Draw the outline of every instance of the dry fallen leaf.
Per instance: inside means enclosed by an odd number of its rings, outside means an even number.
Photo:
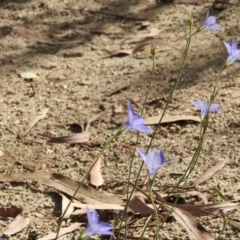
[[[188,212],[195,217],[199,217],[211,215],[216,215],[218,214],[220,210],[224,212],[233,211],[231,210],[237,209],[240,207],[239,203],[223,202],[225,203],[210,204],[202,205],[198,205],[180,204],[175,205],[180,209],[184,210]],[[165,203],[170,206],[174,206],[173,204]]]
[[[200,117],[193,116],[177,115],[175,116],[165,115],[162,120],[161,123],[168,123],[180,121],[189,121],[189,120],[197,122],[201,122],[201,121]],[[155,116],[149,117],[144,119],[144,124],[149,125],[151,125],[158,124],[161,117],[161,115],[157,115],[159,116]]]
[[[69,206],[69,208],[68,205],[70,201],[69,199],[62,194],[60,194],[62,198],[62,215],[65,211],[68,206],[68,209],[67,210],[64,216],[64,218],[69,218],[69,216],[73,213],[74,209],[74,207],[71,203]]]
[[[190,191],[186,193],[187,195],[192,196],[197,196],[202,199],[201,201],[193,203],[196,205],[200,205],[209,203],[208,202],[208,200],[206,196],[206,195],[198,191]]]
[[[190,239],[193,240],[214,240],[214,239],[208,231],[206,231],[204,227],[197,221],[195,217],[188,212],[181,209],[177,207],[173,207],[165,204],[163,204],[163,206],[166,210],[170,211],[176,220],[184,227],[187,232]]]
[[[129,49],[122,49],[118,50],[114,50],[109,53],[109,57],[119,57],[117,58],[124,57],[130,55],[134,54],[133,53],[133,50]]]
[[[9,225],[7,230],[3,232],[5,233],[4,234],[8,235],[12,235],[16,233],[21,231],[22,230],[27,227],[30,222],[30,218],[24,218],[22,211],[21,213],[19,213],[16,217]]]
[[[199,3],[206,1],[204,0],[174,0],[173,3],[176,4],[201,4]]]
[[[210,178],[216,173],[221,170],[224,166],[226,162],[226,158],[225,160],[220,162],[220,163],[215,166],[214,166],[205,172],[204,174],[193,181],[192,180],[189,184],[185,185],[185,188],[191,188],[195,187],[195,186],[207,181]]]
[[[107,93],[106,96],[109,97],[114,95],[117,94],[121,93],[124,89],[125,90],[129,89],[130,85],[125,85],[127,86],[124,86],[120,88],[118,88],[112,91]]]
[[[91,210],[95,209],[98,210],[124,210],[124,206],[118,205],[119,204],[109,203],[93,204],[85,204],[80,202],[76,200],[73,200],[72,205],[73,206],[76,208],[80,208],[85,209],[85,213],[86,211],[86,207],[87,207]]]
[[[51,74],[49,74],[45,76],[45,79],[51,82],[56,82],[56,83],[69,80],[71,78],[61,77],[54,77],[49,75]]]
[[[84,131],[84,132],[79,133],[71,135],[72,136],[55,137],[50,138],[48,141],[50,143],[65,143],[69,144],[76,143],[83,143],[88,141],[90,136],[90,133],[88,131]]]
[[[233,228],[240,231],[240,222],[235,220],[230,220],[229,225]]]
[[[102,185],[104,181],[101,173],[101,157],[100,157],[93,167],[90,172],[90,183],[95,186],[98,187]]]
[[[154,213],[154,210],[150,207],[148,206],[136,196],[134,196],[134,198],[129,202],[129,206],[128,206],[134,213],[135,214],[149,215]]]
[[[0,157],[4,155],[2,154],[4,154],[2,150],[0,150]]]
[[[23,130],[22,134],[19,135],[24,136],[32,129],[32,128],[36,123],[45,117],[49,109],[47,108],[44,109],[36,113],[36,115],[30,119],[28,124],[24,131]]]
[[[35,73],[29,72],[22,72],[24,73],[20,73],[20,77],[27,80],[34,79],[38,78],[38,77]]]
[[[13,31],[20,36],[30,41],[44,43],[44,44],[55,45],[69,44],[80,43],[82,42],[82,38],[87,38],[88,34],[79,34],[79,38],[75,39],[77,40],[63,41],[58,41],[57,39],[53,39],[49,38],[46,34],[27,28],[26,28],[23,26],[17,26],[13,28]]]
[[[114,112],[117,113],[123,113],[124,112],[124,108],[122,103],[115,103],[114,106]]]
[[[114,34],[121,33],[122,30],[120,26],[119,28],[119,24],[115,23],[108,23],[104,22],[106,23],[101,23],[94,27],[89,30],[93,33],[104,34]]]
[[[162,30],[161,30],[157,28],[152,28],[149,33],[143,34],[137,34],[134,39],[135,41],[135,39],[139,39],[150,38],[158,35]]]
[[[52,187],[72,197],[79,185],[79,182],[76,182],[69,178],[61,174],[57,173],[49,173],[41,171],[36,171],[32,173],[16,173],[10,174],[4,175],[6,174],[0,174],[0,182],[21,182],[27,180],[31,180],[36,181],[42,184],[47,186]],[[82,202],[90,204],[110,203],[114,202],[115,204],[124,205],[124,201],[115,195],[109,195],[105,193],[96,190],[84,184],[83,184],[75,196],[75,198]]]
[[[69,226],[64,228],[61,228],[58,237],[59,235],[59,237],[71,232],[76,231],[74,230],[78,230],[81,225],[81,223],[73,223]],[[38,240],[52,240],[56,238],[56,233],[51,232],[51,233],[48,234],[48,235],[41,238],[38,238]]]
[[[129,100],[133,103],[141,102],[140,101],[140,94],[138,93],[136,93],[132,95],[129,97]]]
[[[20,36],[32,41],[45,43],[48,44],[54,44],[54,40],[53,42],[48,36],[44,34],[31,29],[28,29],[22,26],[16,26],[13,30],[16,34],[20,35]]]
[[[18,214],[22,212],[22,209],[18,208],[10,207],[12,208],[0,208],[0,216],[5,218],[10,217],[15,218]]]

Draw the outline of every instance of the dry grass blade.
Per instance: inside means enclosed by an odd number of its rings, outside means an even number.
[[[74,231],[79,229],[79,228],[81,225],[81,223],[74,223],[69,226],[64,228],[61,228],[58,236],[60,237],[61,236]],[[55,239],[56,235],[57,234],[52,232],[48,234],[48,235],[38,239],[39,240],[51,240]]]
[[[10,223],[7,230],[3,232],[5,233],[4,234],[8,235],[12,235],[16,233],[21,231],[22,230],[27,227],[30,222],[30,218],[24,218],[22,211],[21,213],[19,213],[13,221],[13,222]]]
[[[214,239],[209,232],[205,230],[203,226],[197,221],[195,217],[188,212],[176,207],[169,206],[165,204],[164,203],[164,208],[169,211],[172,211],[172,214],[177,221],[182,225],[187,232],[190,239],[193,240],[214,240]]]
[[[222,161],[218,164],[215,166],[214,166],[208,170],[201,176],[196,179],[185,186],[185,188],[192,188],[208,180],[209,179],[215,174],[223,168],[226,162],[226,160],[225,160],[223,161]]]
[[[50,143],[65,143],[69,144],[76,143],[83,143],[88,141],[90,136],[90,133],[88,131],[84,131],[84,132],[79,133],[69,136],[58,137],[54,138],[51,138],[47,141]]]

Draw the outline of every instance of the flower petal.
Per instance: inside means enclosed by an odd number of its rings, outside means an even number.
[[[209,16],[206,20],[205,22],[207,26],[215,24],[216,20],[216,17],[214,16]]]
[[[234,39],[231,43],[228,43],[224,42],[225,45],[227,49],[228,55],[227,61],[227,65],[229,65],[233,63],[238,60],[240,60],[240,49],[237,49],[237,43]]]
[[[225,45],[225,46],[227,49],[228,54],[230,55],[232,52],[232,50],[231,45],[223,41]]]
[[[147,153],[143,150],[139,148],[136,148],[137,151],[141,156],[144,162],[147,163],[148,162],[147,159]]]
[[[137,149],[138,153],[140,154],[143,160],[147,166],[149,171],[150,178],[153,179],[157,173],[158,169],[165,165],[170,163],[172,161],[167,161],[169,162],[165,163],[165,158],[163,152],[160,150],[150,151],[152,152],[147,153],[142,150],[138,148]]]
[[[204,24],[203,23],[203,28],[210,30],[216,30],[220,28],[221,27],[220,25],[216,23],[216,17],[214,16],[209,16],[209,11],[207,11],[207,13]]]
[[[98,223],[99,221],[99,217],[96,210],[93,210],[91,213],[90,210],[88,207],[86,207],[87,211],[88,222],[91,224],[94,223]]]
[[[112,231],[113,227],[112,225],[107,223],[99,222],[99,217],[96,210],[93,210],[91,213],[90,210],[87,206],[86,208],[87,210],[88,224],[82,236],[85,237],[90,237],[94,235],[100,235],[98,234],[105,235],[114,235]]]
[[[99,232],[95,234],[108,235],[114,235],[113,231],[112,233],[113,226],[110,224],[101,222],[100,224],[99,222]]]
[[[127,122],[125,124],[125,128],[130,131],[138,131],[142,132],[146,134],[151,132],[151,128],[143,124],[143,118],[139,115],[134,113],[134,109],[129,100],[128,103],[128,111]]]
[[[223,110],[222,107],[218,104],[215,103],[211,104],[211,105],[209,109],[210,112],[218,111],[222,111]]]

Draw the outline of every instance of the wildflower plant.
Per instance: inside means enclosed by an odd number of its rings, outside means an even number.
[[[102,222],[99,221],[99,217],[97,211],[93,209],[92,213],[88,207],[86,209],[87,212],[88,224],[85,230],[79,239],[79,240],[83,240],[95,235],[110,235],[110,236],[114,235],[113,230],[113,226],[110,224]]]
[[[218,104],[216,103],[212,103],[210,106],[207,102],[199,100],[200,101],[190,100],[191,104],[192,104],[200,110],[201,114],[201,119],[204,119],[209,112],[215,112],[222,111],[222,107]]]
[[[152,204],[154,208],[156,220],[156,231],[155,238],[158,239],[158,234],[159,230],[158,225],[159,225],[158,216],[158,210],[154,202],[154,200],[152,190],[154,184],[154,180],[156,176],[159,169],[160,168],[168,164],[173,160],[166,162],[165,163],[165,158],[162,150],[157,150],[147,153],[141,149],[137,148],[138,153],[139,153],[142,158],[144,162],[147,166],[149,172],[149,176],[150,180],[149,181],[149,185],[150,199]]]
[[[233,64],[235,61],[240,60],[240,49],[238,49],[237,44],[238,43],[234,40],[230,43],[228,43],[224,42],[226,48],[228,53],[228,57],[226,61],[226,66]]]
[[[203,25],[201,28],[203,29],[212,30],[216,30],[220,28],[221,27],[220,25],[216,23],[216,17],[214,16],[209,16],[209,11],[207,11],[207,13],[204,24]]]
[[[116,134],[107,141],[89,170],[82,180],[68,205],[69,207],[73,199],[92,169],[95,164],[112,141],[125,132],[137,131],[138,133],[133,154],[132,155],[129,165],[128,181],[127,196],[127,200],[124,212],[126,217],[128,205],[134,191],[135,187],[132,188],[131,193],[129,187],[135,150],[135,148],[144,161],[140,165],[134,185],[136,187],[138,182],[143,165],[145,163],[149,172],[149,197],[153,206],[157,223],[156,228],[155,239],[158,239],[160,226],[158,222],[158,210],[155,203],[152,191],[153,184],[159,168],[165,166],[174,160],[166,161],[162,150],[149,151],[156,134],[158,128],[164,116],[173,97],[175,91],[179,83],[186,61],[189,51],[192,38],[203,30],[216,30],[220,28],[220,26],[216,21],[216,17],[210,16],[208,11],[204,22],[197,30],[193,31],[193,19],[192,15],[189,15],[188,20],[189,31],[185,46],[178,70],[175,82],[168,96],[158,124],[152,134],[146,152],[139,148],[137,148],[138,145],[139,133],[147,134],[152,132],[150,127],[144,125],[142,114],[151,88],[151,84],[154,76],[155,68],[155,63],[156,47],[153,42],[151,46],[152,66],[151,77],[141,113],[141,115],[139,115],[134,112],[134,108],[130,101],[126,104],[128,105],[127,120],[125,124],[118,130]],[[181,184],[185,184],[190,175],[194,169],[201,152],[203,145],[204,138],[206,134],[208,126],[209,114],[212,112],[217,112],[222,111],[222,107],[218,104],[214,103],[220,88],[220,79],[223,72],[228,66],[240,59],[240,51],[237,47],[237,43],[234,40],[230,43],[224,42],[228,53],[228,57],[215,80],[215,84],[208,102],[200,100],[189,100],[201,113],[201,128],[199,141],[193,156],[183,175],[176,184],[170,191],[169,195]],[[88,225],[79,239],[85,239],[95,235],[105,235],[114,236],[113,227],[111,224],[100,222],[96,210],[91,211],[87,208]],[[124,239],[127,239],[128,225],[126,219],[125,228],[125,232]],[[57,237],[61,226],[61,221],[59,226],[57,235]],[[63,218],[67,210],[67,208],[61,217]],[[120,231],[118,233],[117,239],[121,239],[119,237]],[[121,229],[122,220],[120,223],[119,229]],[[145,230],[143,230],[140,239],[141,239]],[[146,229],[148,222],[144,228]]]
[[[134,109],[130,101],[128,101],[128,108],[127,121],[124,126],[126,130],[131,131],[138,131],[147,134],[151,132],[151,128],[143,124],[143,119],[140,115],[136,114],[135,115]]]

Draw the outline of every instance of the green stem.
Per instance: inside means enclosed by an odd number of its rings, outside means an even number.
[[[231,220],[227,217],[224,216],[223,219],[223,226],[221,230],[221,231],[216,239],[216,240],[220,240],[220,238],[225,230],[227,225],[228,225]]]
[[[61,226],[62,226],[63,219],[69,207],[76,195],[80,188],[82,187],[83,183],[90,173],[94,166],[100,158],[106,149],[115,138],[119,136],[123,133],[125,129],[123,128],[122,128],[118,130],[118,132],[107,141],[97,157],[86,174],[83,178],[79,185],[75,191],[68,204],[61,218],[60,217],[60,222],[58,227],[56,237],[55,239],[58,239],[59,234]]]
[[[148,152],[152,144],[153,140],[155,137],[157,130],[160,125],[163,118],[172,99],[173,95],[174,92],[180,80],[181,75],[184,68],[189,50],[191,41],[191,39],[198,31],[198,30],[193,33],[192,32],[192,24],[189,24],[190,28],[189,32],[189,36],[187,40],[182,58],[180,64],[179,69],[175,83],[167,99],[167,101],[160,119],[156,127],[152,137],[149,144],[146,152]],[[138,174],[137,178],[136,178],[134,186],[135,185],[136,187],[140,174]],[[140,167],[140,168],[139,172],[142,170],[143,164],[143,162]],[[144,230],[141,236],[142,237],[144,233]],[[134,187],[132,191],[133,193],[134,189]],[[145,228],[145,230],[147,226],[146,224]]]
[[[220,88],[219,86],[220,82],[220,79],[223,72],[227,67],[227,66],[225,63],[224,65],[221,69],[216,79],[213,91],[210,98],[209,105],[206,116],[202,120],[201,122],[200,137],[197,148],[187,169],[184,174],[168,195],[168,196],[183,182],[184,182],[183,186],[185,185],[187,180],[194,169],[201,152],[203,145],[204,139],[207,132],[208,127],[209,115],[209,110],[211,105],[214,101]],[[177,198],[175,202],[177,202]],[[166,219],[168,217],[167,215]],[[179,195],[180,197],[180,192]]]
[[[143,113],[150,91],[155,72],[155,59],[156,51],[155,53],[156,47],[157,46],[153,43],[152,42],[151,47],[152,65],[151,76],[149,84],[147,88],[147,93],[146,93],[141,112],[141,117],[143,114]],[[128,175],[127,194],[127,200],[126,205],[124,211],[124,216],[128,215],[127,214],[127,210],[129,203],[134,191],[134,187],[132,190],[130,194],[131,195],[128,195],[130,187],[130,183],[131,173],[134,157],[136,149],[135,147],[131,158]],[[140,133],[138,132],[135,146],[137,146],[138,145]],[[139,178],[143,166],[143,162],[138,173],[137,178]],[[125,239],[127,235],[127,223],[126,221],[125,228]],[[120,227],[121,229],[122,222],[121,220]],[[120,234],[119,232],[118,236],[119,238],[119,234]]]
[[[154,180],[155,179],[150,179],[149,181],[149,185],[150,197],[151,203],[154,209],[155,216],[156,220],[156,225],[155,240],[158,240],[159,238],[159,225],[158,210],[154,201],[153,193],[152,188],[153,190]]]

